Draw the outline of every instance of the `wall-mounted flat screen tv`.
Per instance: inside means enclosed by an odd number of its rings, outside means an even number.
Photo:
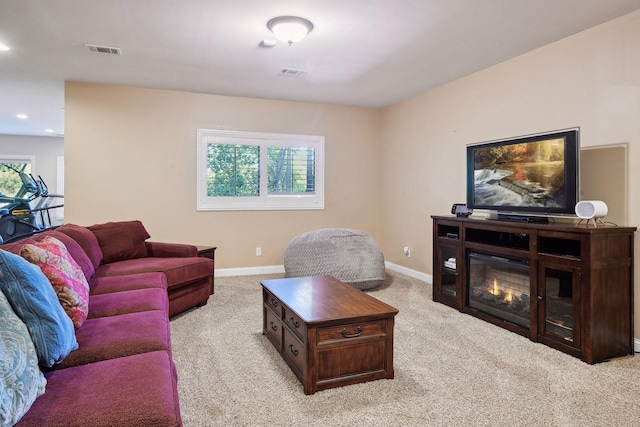
[[[471,209],[488,210],[535,216],[558,214],[573,214],[578,195],[579,128],[467,145],[467,207]]]

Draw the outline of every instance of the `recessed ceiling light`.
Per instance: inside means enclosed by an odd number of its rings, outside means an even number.
[[[0,51],[7,51],[11,49],[7,46],[1,43],[0,44]]]
[[[52,129],[45,129],[44,131],[47,133],[54,133],[54,130]]]
[[[16,117],[22,119],[26,119],[29,117],[25,114],[17,114]]]

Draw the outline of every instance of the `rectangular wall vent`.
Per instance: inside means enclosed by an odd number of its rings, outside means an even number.
[[[304,70],[289,68],[282,68],[279,73],[279,75],[294,77],[300,77],[308,73]]]
[[[99,53],[115,55],[122,55],[121,49],[116,47],[111,47],[94,45],[86,44],[88,45],[84,45],[88,48],[88,50],[92,52]]]

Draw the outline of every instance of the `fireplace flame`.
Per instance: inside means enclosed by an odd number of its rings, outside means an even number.
[[[496,295],[496,297],[499,293],[499,289],[497,283],[497,279],[494,279],[493,286],[492,290],[490,287],[489,291],[492,295]]]
[[[493,282],[493,286],[489,285],[486,291],[492,295],[497,296],[501,295],[500,294],[500,290],[496,278],[494,278]],[[505,296],[504,294],[504,301],[508,303],[509,303],[513,302],[513,294],[511,290],[508,290],[506,294]]]

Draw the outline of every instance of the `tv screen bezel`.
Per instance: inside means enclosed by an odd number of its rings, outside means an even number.
[[[579,127],[555,131],[470,144],[467,145],[467,209],[495,211],[504,213],[508,212],[518,215],[527,215],[527,214],[544,216],[563,215],[575,215],[575,205],[579,198],[579,152],[580,148],[579,135]],[[564,138],[564,168],[565,190],[565,206],[557,207],[515,206],[509,205],[490,205],[476,204],[474,198],[475,181],[474,152],[479,149],[547,140]]]

